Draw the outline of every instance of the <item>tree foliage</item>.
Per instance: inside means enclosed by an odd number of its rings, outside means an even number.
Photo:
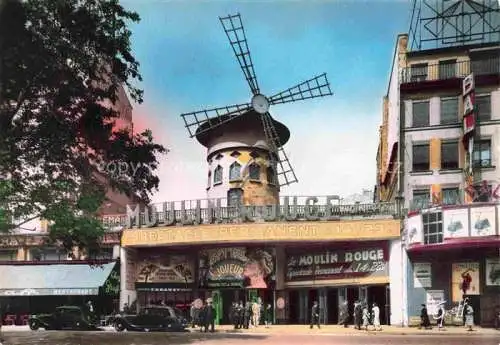
[[[23,223],[12,224],[11,217],[25,219],[40,216],[52,222],[51,238],[62,242],[67,249],[75,245],[94,250],[104,230],[95,216],[105,197],[107,179],[115,190],[138,197],[143,202],[147,203],[151,194],[158,186],[159,180],[154,173],[158,166],[157,155],[166,152],[164,147],[154,142],[149,130],[139,134],[113,128],[119,113],[112,105],[117,103],[119,87],[124,86],[133,100],[142,102],[143,92],[134,84],[142,79],[138,70],[139,65],[131,51],[129,23],[140,21],[139,14],[125,10],[117,0],[6,0],[0,9],[0,176],[2,180],[0,184],[0,226],[3,231],[10,231]],[[122,176],[107,174],[106,179],[98,178],[98,167],[106,166],[106,162],[118,162],[139,167],[134,175]]]

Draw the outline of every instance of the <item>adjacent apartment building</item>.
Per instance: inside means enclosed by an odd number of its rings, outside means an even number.
[[[495,313],[500,311],[500,240],[498,224],[500,187],[500,40],[426,49],[409,49],[409,35],[403,34],[397,37],[387,91],[383,100],[382,121],[377,159],[377,181],[375,201],[399,201],[406,211],[403,234],[405,254],[402,263],[404,274],[403,312],[405,318],[402,324],[407,325],[418,321],[421,303],[427,304],[430,313],[434,313],[438,303],[443,302],[450,311],[449,322],[461,323],[461,303],[467,296],[475,309],[475,323],[485,326],[493,324]]]

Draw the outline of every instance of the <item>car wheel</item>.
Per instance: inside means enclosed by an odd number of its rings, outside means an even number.
[[[39,329],[39,325],[37,321],[31,321],[29,325],[30,329],[34,331],[38,330]]]
[[[121,332],[125,330],[126,328],[122,321],[117,321],[114,323],[114,327],[117,332]]]

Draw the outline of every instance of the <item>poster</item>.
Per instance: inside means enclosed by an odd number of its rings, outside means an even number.
[[[500,286],[500,258],[495,258],[493,259],[486,259],[485,271],[486,277],[485,282],[486,280],[486,286]]]
[[[465,208],[449,209],[443,210],[443,225],[444,239],[449,239],[465,237],[469,237],[469,208],[467,207]]]
[[[162,254],[143,258],[137,265],[137,283],[183,283],[185,284],[194,282],[194,260],[186,255],[182,255]]]
[[[475,237],[490,236],[494,236],[496,233],[496,210],[495,206],[487,206],[483,207],[471,207],[471,236]]]
[[[251,289],[262,289],[269,288],[274,279],[275,269],[275,256],[274,249],[237,247],[231,248],[221,248],[204,250],[199,253],[199,282],[201,288],[222,287],[243,287]]]
[[[414,281],[414,287],[417,288],[428,288],[432,287],[432,268],[431,270],[432,265],[429,263],[414,263],[413,265]]]
[[[299,281],[320,280],[370,276],[388,276],[388,269],[387,265],[388,257],[384,247],[373,247],[363,249],[347,250],[343,249],[339,250],[319,250],[315,252],[310,251],[301,253],[287,253],[287,262],[286,281]]]
[[[423,231],[422,216],[423,215],[420,214],[409,217],[408,216],[407,225],[407,240],[408,244],[413,244],[422,243],[423,241]]]
[[[439,306],[440,303],[445,302],[444,294],[444,290],[428,290],[426,293],[426,303],[427,311],[429,315],[432,319],[432,315],[437,315],[438,310]]]
[[[452,298],[453,302],[458,302],[462,301],[464,295],[480,295],[479,274],[479,270],[480,266],[478,262],[470,262],[466,263],[452,263]]]

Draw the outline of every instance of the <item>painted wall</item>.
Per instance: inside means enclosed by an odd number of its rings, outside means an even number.
[[[424,129],[411,130],[412,122],[412,100],[405,100],[404,103],[406,118],[405,127],[411,129],[405,133],[405,201],[407,208],[411,202],[413,189],[428,188],[434,184],[439,184],[443,187],[457,187],[464,188],[464,180],[461,171],[440,173],[440,141],[450,139],[460,140],[462,131],[460,122],[454,125],[439,126],[440,120],[440,96],[433,96],[419,99],[428,99],[430,103],[429,113],[431,126]],[[412,145],[419,142],[427,142],[431,143],[430,156],[432,171],[420,173],[411,173],[412,167]],[[492,161],[492,166],[499,166],[500,162],[500,124],[494,123],[485,123],[479,127],[478,132],[482,137],[491,139]],[[500,88],[491,92],[491,104],[492,120],[500,120]],[[498,170],[481,170],[481,180],[498,181],[500,178]],[[476,95],[485,94],[486,90],[476,89]],[[463,167],[463,152],[460,152],[460,167]],[[459,112],[461,111],[462,105],[459,105]],[[451,95],[442,95],[445,97]]]
[[[390,242],[389,251],[389,265],[390,287],[390,297],[391,307],[390,324],[396,326],[402,326],[407,325],[406,300],[406,293],[405,272],[407,264],[407,258],[406,251],[402,246],[402,241],[398,239]]]
[[[213,153],[220,150],[227,150],[233,148],[242,147],[246,147],[250,148],[254,147],[258,148],[269,149],[263,132],[261,128],[257,128],[255,129],[246,129],[239,131],[233,130],[230,132],[226,133],[222,136],[213,138],[209,145],[207,149],[207,157]]]
[[[246,205],[257,205],[278,203],[278,186],[268,183],[267,178],[267,169],[270,165],[267,151],[263,150],[254,150],[251,148],[235,150],[231,149],[226,151],[219,152],[212,157],[209,162],[209,169],[207,173],[207,198],[227,198],[228,192],[231,188],[241,188],[243,191],[243,203]],[[255,181],[249,180],[248,175],[249,166],[254,163],[260,165],[260,181]],[[236,162],[241,166],[241,178],[231,182],[229,173],[231,165]],[[219,165],[223,170],[221,183],[214,184],[214,180],[215,170]],[[252,152],[256,153],[257,157],[252,157]]]

